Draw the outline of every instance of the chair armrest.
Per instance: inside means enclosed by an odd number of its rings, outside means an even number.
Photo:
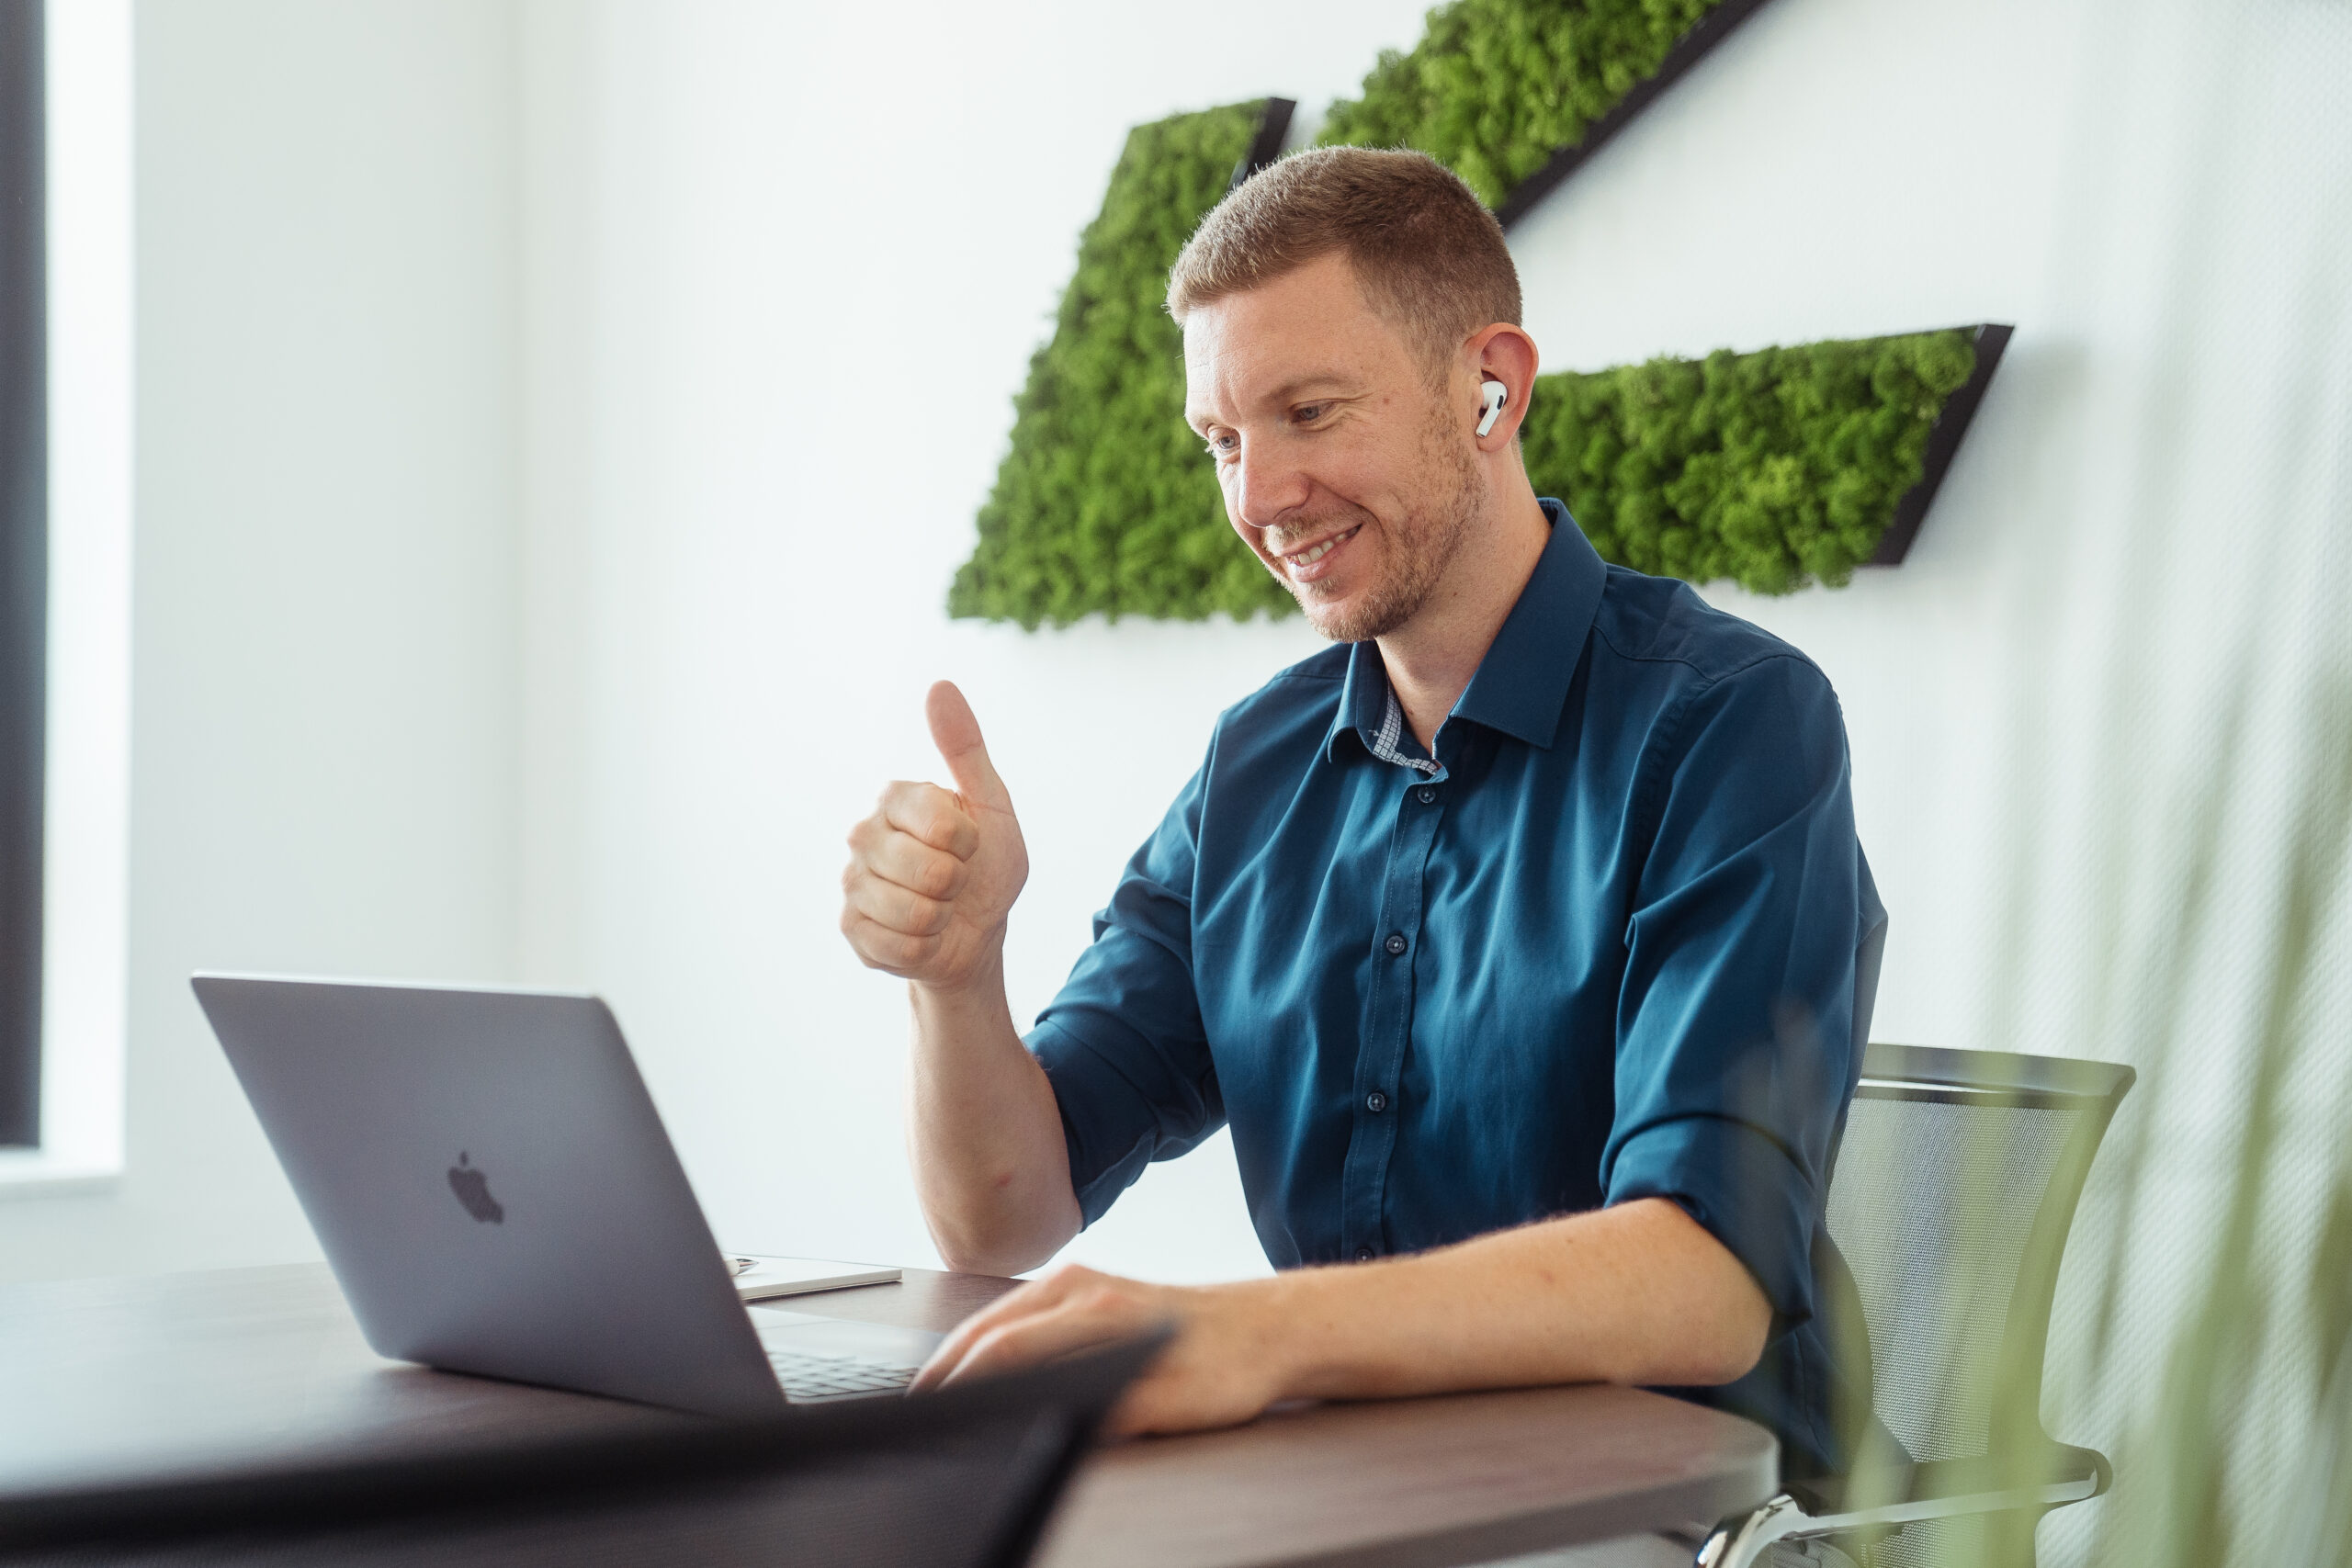
[[[2111,1483],[2111,1469],[2105,1457],[2091,1450],[2052,1442],[2045,1451],[2022,1464],[2013,1458],[1988,1456],[1966,1460],[1875,1465],[1858,1487],[1846,1477],[1824,1477],[1788,1484],[1785,1489],[1807,1514],[1817,1519],[1860,1510],[1871,1514],[1887,1507],[1984,1499],[1975,1506],[1953,1511],[1976,1512],[2043,1502],[2075,1501],[2103,1494]],[[2053,1498],[2053,1491],[2072,1495]]]

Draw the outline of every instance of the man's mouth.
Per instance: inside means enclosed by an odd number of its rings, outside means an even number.
[[[1302,548],[1277,555],[1286,574],[1295,581],[1307,581],[1322,575],[1323,564],[1337,549],[1353,537],[1363,526],[1359,524]]]

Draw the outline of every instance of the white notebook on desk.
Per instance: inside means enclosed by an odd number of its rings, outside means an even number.
[[[900,1281],[903,1270],[897,1267],[866,1265],[841,1261],[729,1253],[726,1255],[734,1272],[734,1282],[740,1298],[746,1302],[824,1291]]]

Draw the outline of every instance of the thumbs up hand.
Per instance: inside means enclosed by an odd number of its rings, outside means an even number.
[[[931,688],[926,705],[931,732],[956,785],[953,793],[932,784],[895,782],[886,786],[875,811],[848,835],[852,857],[843,874],[842,931],[862,962],[924,987],[950,989],[994,973],[1010,909],[1025,882],[1029,862],[1010,795],[989,758],[977,720],[958,688],[942,681]]]

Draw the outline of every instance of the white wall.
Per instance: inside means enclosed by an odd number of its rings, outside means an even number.
[[[1031,830],[1034,878],[1015,919],[1009,964],[1016,1016],[1032,1014],[1060,981],[1120,866],[1198,761],[1215,712],[1317,644],[1300,626],[1088,626],[1055,636],[946,622],[942,601],[1006,441],[1011,406],[1129,125],[1178,110],[1280,92],[1315,104],[1350,87],[1380,46],[1418,33],[1420,0],[1280,9],[1233,2],[1172,15],[1080,4],[922,11],[559,1],[527,7],[530,70],[530,753],[525,968],[533,977],[594,985],[615,1000],[718,1226],[735,1245],[922,1261],[933,1257],[912,1201],[898,1135],[905,1033],[902,987],[856,967],[835,928],[844,835],[887,778],[934,772],[920,714],[922,690],[943,674],[966,683]],[[1173,1278],[1263,1270],[1224,1145],[1154,1175],[1079,1254]]]
[[[511,972],[516,949],[517,484],[514,32],[510,12],[461,0],[316,6],[295,0],[178,0],[137,9],[137,419],[127,1170],[112,1193],[0,1202],[0,1277],[137,1271],[316,1256],[311,1239],[186,987],[197,966],[496,977]]]

